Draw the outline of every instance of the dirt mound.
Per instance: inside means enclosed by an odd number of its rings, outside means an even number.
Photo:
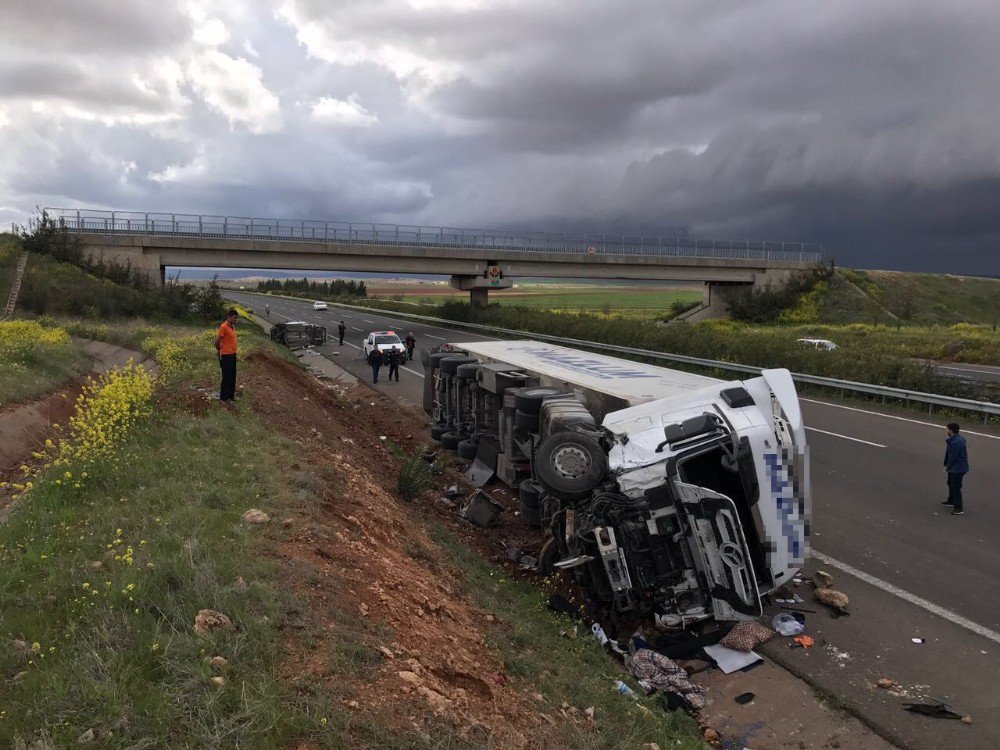
[[[252,409],[303,446],[303,460],[326,477],[323,512],[312,526],[296,530],[281,547],[293,586],[309,600],[316,613],[331,609],[331,602],[354,609],[381,660],[374,677],[352,685],[350,707],[405,729],[432,721],[450,722],[471,737],[491,735],[493,747],[523,747],[539,719],[525,691],[509,680],[503,686],[493,680],[504,668],[487,646],[481,626],[493,619],[460,594],[459,574],[439,562],[442,554],[421,525],[413,523],[413,509],[393,495],[398,459],[388,448],[390,442],[410,450],[417,446],[415,436],[427,421],[421,413],[403,408],[363,387],[324,387],[293,365],[264,353],[248,378],[246,390]],[[331,649],[301,647],[293,650],[286,666],[290,680],[327,677]],[[309,581],[308,570],[318,571],[322,585]],[[338,627],[333,617],[321,633]],[[293,402],[300,407],[303,401],[316,408],[290,408]],[[412,433],[403,433],[403,425],[412,426]]]

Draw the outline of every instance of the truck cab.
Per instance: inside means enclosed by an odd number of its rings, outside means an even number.
[[[469,477],[479,484],[495,475],[520,491],[523,517],[549,533],[552,569],[571,571],[608,616],[651,614],[662,624],[681,625],[706,619],[737,620],[761,615],[761,597],[789,580],[804,562],[807,551],[810,509],[808,455],[802,416],[791,375],[785,370],[764,370],[760,376],[741,381],[725,381],[543,343],[519,341],[454,344],[429,355],[424,362],[429,374],[425,403],[437,422],[432,435],[450,449],[458,441],[472,462]]]

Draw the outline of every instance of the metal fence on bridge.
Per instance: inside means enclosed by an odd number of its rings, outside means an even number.
[[[595,255],[622,255],[730,260],[821,262],[822,246],[795,242],[711,240],[585,233],[541,232],[514,233],[496,230],[330,221],[268,219],[209,215],[46,208],[48,215],[74,232],[103,234],[193,237],[239,240],[272,240],[321,243],[469,248],[503,252],[564,252]]]

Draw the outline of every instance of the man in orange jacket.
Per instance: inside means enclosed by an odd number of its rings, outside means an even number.
[[[238,313],[233,307],[227,311],[226,319],[219,327],[214,345],[218,353],[221,371],[220,402],[234,402],[236,389],[236,374],[237,334],[235,328],[235,323],[238,318]]]

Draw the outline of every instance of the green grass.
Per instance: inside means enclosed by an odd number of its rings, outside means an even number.
[[[810,314],[809,322],[832,323],[882,323],[930,327],[969,323],[993,326],[1000,324],[1000,279],[954,276],[950,275],[840,269],[829,282],[813,295],[812,305],[799,305]]]
[[[441,527],[434,527],[430,536],[446,550],[448,562],[462,571],[466,592],[483,608],[498,615],[501,621],[489,634],[490,645],[502,656],[509,675],[530,681],[545,701],[537,706],[541,712],[557,713],[564,702],[581,710],[591,706],[595,708],[594,726],[577,726],[569,722],[562,726],[561,746],[585,750],[638,747],[647,742],[658,742],[661,748],[699,750],[704,747],[696,722],[681,712],[667,713],[655,699],[642,699],[645,712],[632,700],[614,691],[615,680],[624,679],[638,690],[634,680],[617,666],[583,627],[579,636],[571,640],[558,635],[572,623],[569,619],[552,613],[546,608],[547,594],[537,586],[511,579]]]
[[[326,709],[289,691],[277,676],[281,614],[292,605],[275,562],[259,552],[270,545],[266,531],[239,523],[241,512],[253,505],[275,513],[296,500],[282,467],[283,447],[264,426],[246,415],[213,412],[201,417],[169,410],[144,427],[116,459],[90,466],[90,477],[78,491],[55,483],[52,470],[18,506],[0,530],[0,583],[4,604],[0,614],[0,674],[3,678],[0,747],[44,738],[57,747],[69,747],[91,727],[114,735],[104,747],[158,746],[275,748],[292,737],[319,731],[318,719]],[[202,607],[223,611],[238,625],[238,633],[201,638],[192,632],[194,617]],[[209,682],[214,673],[203,658],[223,654],[231,663],[225,688]],[[38,645],[34,653],[18,654],[10,647],[12,638]],[[130,547],[135,551],[133,565],[113,558]]]
[[[688,303],[700,302],[702,298],[701,290],[686,288],[651,288],[645,285],[627,286],[622,285],[604,286],[582,284],[571,286],[533,284],[520,286],[516,289],[497,291],[490,294],[490,302],[505,307],[513,307],[569,313],[587,312],[609,316],[651,320],[669,318],[671,305],[675,302]],[[453,295],[440,295],[402,294],[370,297],[371,301],[387,299],[425,305],[437,305],[448,300],[466,300],[467,293],[457,292]]]
[[[27,401],[54,390],[77,377],[87,369],[87,360],[80,348],[74,344],[64,329],[26,321],[0,321],[0,408],[19,402]]]

